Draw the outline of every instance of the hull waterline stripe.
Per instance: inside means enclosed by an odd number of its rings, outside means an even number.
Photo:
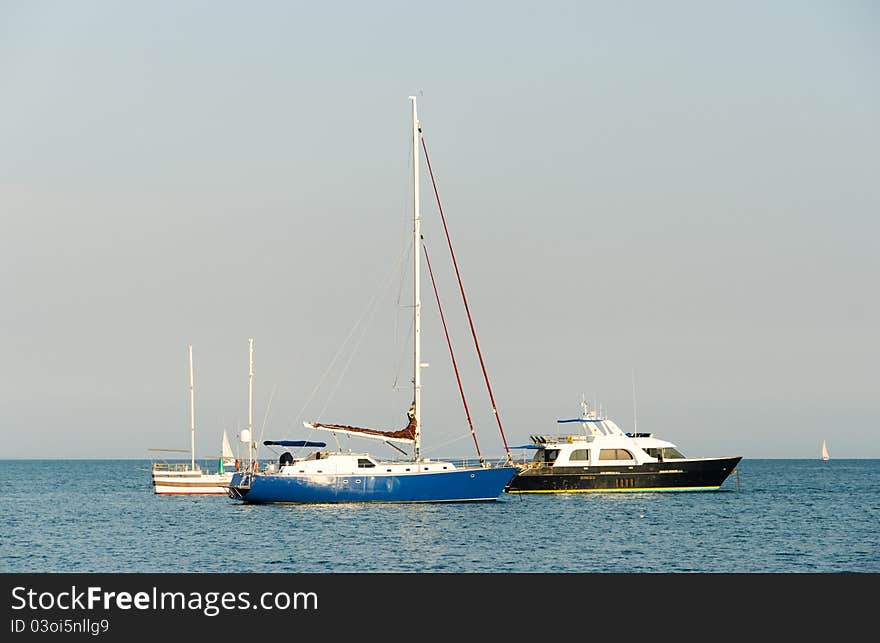
[[[180,492],[176,491],[173,492],[167,491],[156,492],[155,496],[156,495],[209,495],[224,496],[228,494],[225,492],[190,492],[184,491]]]
[[[278,504],[289,505],[310,504],[314,505],[357,504],[419,504],[442,503],[484,502],[492,502],[497,501],[497,498],[490,498],[478,498],[430,500],[403,500],[395,501],[391,500],[387,501],[381,500],[363,500],[323,501],[319,502],[311,501],[265,501],[253,502],[249,504]]]
[[[720,486],[702,487],[661,487],[639,488],[613,488],[575,489],[553,490],[511,490],[505,492],[512,494],[539,493],[585,493],[596,492],[600,493],[641,492],[672,492],[695,491],[709,491],[721,489]]]
[[[196,488],[227,487],[229,483],[225,484],[218,482],[196,482],[174,481],[156,480],[152,482],[156,487],[165,486],[187,488]]]

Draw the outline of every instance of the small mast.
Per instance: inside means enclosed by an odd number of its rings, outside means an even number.
[[[248,425],[247,427],[249,439],[248,451],[249,463],[249,471],[252,467],[253,459],[253,450],[254,446],[253,437],[252,409],[253,405],[253,338],[249,338],[249,369],[248,392]]]
[[[190,395],[191,435],[191,470],[195,470],[195,459],[194,455],[195,451],[194,440],[195,431],[194,414],[194,387],[193,364],[192,345],[188,345],[189,361],[189,377],[190,381],[189,388]]]

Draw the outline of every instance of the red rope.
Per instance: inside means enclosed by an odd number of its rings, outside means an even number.
[[[481,464],[485,461],[480,451],[471,417],[462,384],[446,322],[433,272],[429,258],[427,248],[423,241],[423,248],[433,288],[445,334],[460,393],[467,419],[471,434],[473,438],[478,456]]]
[[[483,373],[492,406],[492,411],[495,416],[509,462],[511,456],[492,391],[485,365],[479,345],[472,318],[465,293],[450,237],[437,186],[430,162],[424,136],[420,136],[434,191],[451,255],[472,335]]]

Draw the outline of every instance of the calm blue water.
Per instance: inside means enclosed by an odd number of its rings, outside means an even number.
[[[431,505],[246,506],[224,497],[155,497],[149,484],[149,461],[0,461],[0,572],[653,572],[880,572],[880,460],[744,460],[740,465],[740,491],[733,476],[719,492],[507,496],[494,503]]]

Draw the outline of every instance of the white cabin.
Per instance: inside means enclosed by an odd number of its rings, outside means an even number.
[[[444,461],[433,461],[424,459],[418,462],[409,461],[403,462],[382,462],[367,453],[350,453],[315,451],[302,458],[295,458],[290,461],[268,463],[267,472],[283,476],[342,475],[367,475],[371,476],[382,475],[403,475],[427,471],[436,472],[457,469],[453,463]]]
[[[582,402],[584,412],[583,417],[557,422],[580,424],[585,433],[568,435],[530,435],[533,445],[528,448],[538,449],[531,462],[532,466],[567,467],[609,466],[617,465],[630,466],[674,460],[686,459],[673,443],[656,438],[650,433],[625,433],[614,422],[590,409],[586,402]]]

